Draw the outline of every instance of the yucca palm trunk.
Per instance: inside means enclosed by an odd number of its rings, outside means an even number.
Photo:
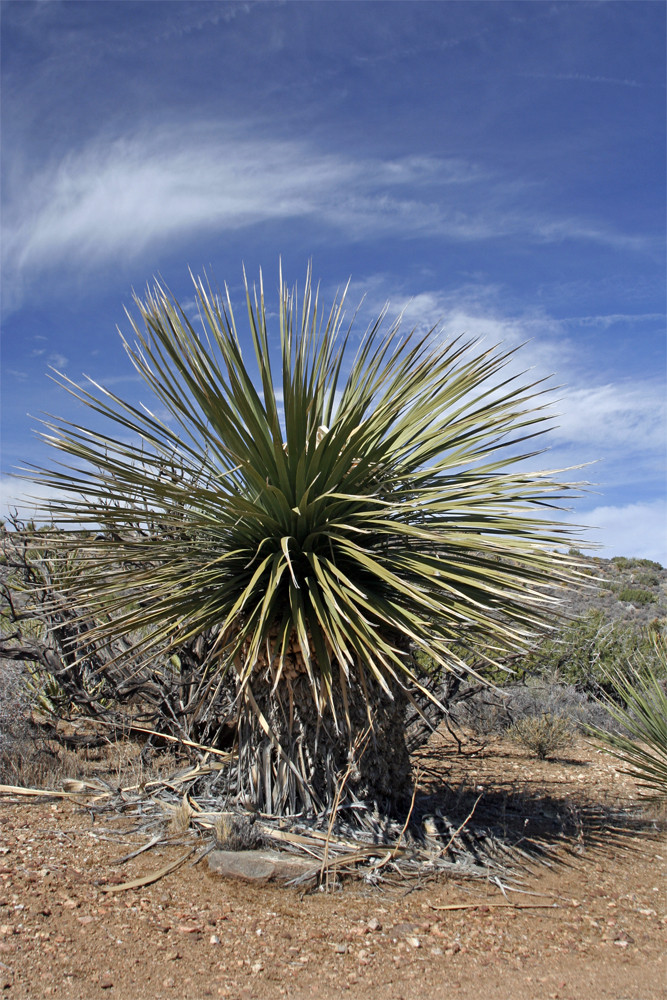
[[[392,698],[371,681],[362,687],[358,673],[354,671],[347,681],[345,695],[339,683],[333,685],[333,701],[320,714],[313,699],[310,684],[305,673],[273,690],[271,682],[260,676],[251,678],[242,696],[238,730],[238,761],[234,791],[241,802],[264,813],[286,815],[327,813],[336,808],[345,812],[346,807],[360,802],[383,815],[400,813],[410,795],[410,762],[405,739],[405,720],[407,700],[404,692],[395,684]]]

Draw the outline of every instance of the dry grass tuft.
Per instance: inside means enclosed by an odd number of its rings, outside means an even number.
[[[231,813],[221,813],[215,824],[214,832],[216,847],[222,850],[235,851],[254,849],[263,845],[264,839],[254,827],[253,817],[248,818]]]

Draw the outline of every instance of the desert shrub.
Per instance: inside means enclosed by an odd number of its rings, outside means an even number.
[[[656,588],[660,586],[661,582],[661,576],[657,571],[649,570],[642,570],[633,574],[632,579],[632,583],[645,588]]]
[[[638,567],[660,571],[664,569],[660,562],[644,558],[613,557],[611,561],[619,570],[633,569]]]
[[[611,561],[619,570],[623,570],[632,568],[636,564],[636,560],[625,557],[613,557]]]
[[[549,683],[574,685],[578,691],[590,696],[598,695],[603,692],[613,693],[608,677],[609,670],[625,671],[638,656],[661,676],[665,668],[656,662],[652,634],[662,634],[666,623],[658,618],[648,626],[608,619],[602,610],[593,610],[562,629],[557,635],[546,640],[526,657],[521,664],[524,675],[548,678]]]
[[[453,713],[458,723],[480,736],[503,735],[518,721],[547,714],[565,717],[569,720],[574,731],[583,731],[589,726],[596,726],[604,730],[610,727],[612,720],[604,706],[588,696],[573,685],[561,684],[549,679],[533,677],[522,683],[509,685],[501,690],[474,691],[468,699],[464,690],[459,702],[454,706]]]
[[[485,737],[502,733],[511,725],[513,720],[508,710],[509,697],[507,691],[487,690],[467,692],[471,695],[462,699],[453,707],[452,714],[455,721],[461,726],[470,730],[477,735]]]
[[[661,563],[656,561],[645,558],[636,559],[636,563],[638,566],[659,571],[663,570],[664,568]]]
[[[6,560],[0,578],[0,662],[18,671],[24,697],[31,706],[57,719],[86,715],[107,720],[123,729],[133,722],[160,732],[204,744],[228,745],[233,739],[235,711],[230,685],[222,683],[205,664],[216,637],[210,632],[195,635],[174,649],[156,648],[151,656],[128,652],[140,636],[140,630],[128,630],[114,643],[101,643],[90,639],[99,624],[99,616],[85,609],[74,610],[63,591],[67,581],[84,571],[76,544],[68,546],[61,531],[13,521],[0,527],[0,551]],[[100,548],[105,535],[98,533]],[[215,692],[206,700],[203,692]]]
[[[641,605],[657,602],[657,596],[651,591],[642,588],[624,587],[617,592],[617,599],[623,602]]]
[[[78,765],[75,754],[54,744],[32,720],[33,701],[21,665],[0,659],[0,784],[42,787],[57,787],[63,778],[75,776]]]
[[[23,684],[20,670],[16,665],[9,663],[0,663],[0,782],[7,783],[13,779],[15,772],[11,764],[29,752],[30,743],[28,719],[29,708],[27,695]]]
[[[574,732],[570,721],[566,716],[544,713],[540,716],[528,716],[517,721],[508,731],[508,736],[515,742],[523,746],[540,759],[546,759],[570,746],[574,737]]]

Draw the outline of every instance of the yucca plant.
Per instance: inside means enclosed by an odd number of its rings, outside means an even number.
[[[136,303],[140,318],[131,320],[137,343],[124,342],[129,359],[158,399],[160,412],[139,408],[93,382],[85,388],[58,374],[61,385],[111,424],[108,432],[65,421],[48,422],[44,437],[69,460],[58,469],[38,471],[37,478],[60,497],[49,504],[49,515],[77,545],[79,570],[66,581],[70,601],[96,613],[99,624],[87,638],[98,643],[132,635],[144,651],[214,632],[216,640],[206,663],[208,696],[232,674],[238,693],[238,766],[226,790],[253,807],[274,814],[310,813],[365,799],[390,812],[407,794],[411,775],[403,725],[408,701],[424,692],[413,653],[423,652],[441,668],[464,673],[471,669],[453,649],[481,649],[486,657],[521,648],[552,618],[559,602],[551,589],[567,582],[577,561],[555,550],[569,538],[555,511],[572,485],[558,485],[550,473],[526,471],[526,459],[540,453],[525,444],[547,427],[545,385],[507,372],[514,353],[462,341],[443,343],[436,332],[400,337],[399,320],[386,326],[384,311],[361,339],[343,325],[344,292],[323,315],[309,271],[301,302],[280,278],[279,344],[270,335],[262,285],[245,288],[252,363],[244,356],[230,297],[216,294],[200,279],[194,281],[203,332],[159,283]]]
[[[667,802],[667,642],[664,636],[654,633],[652,637],[654,654],[650,663],[644,655],[629,670],[611,669],[606,672],[610,693],[602,701],[616,724],[616,732],[589,726],[589,732],[606,751],[625,765],[624,771],[636,779],[645,797]]]

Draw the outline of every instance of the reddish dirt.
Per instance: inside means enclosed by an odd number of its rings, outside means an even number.
[[[619,773],[610,759],[581,744],[562,762],[536,762],[509,744],[498,742],[470,759],[455,755],[450,748],[436,745],[422,761],[425,783],[468,781],[491,800],[525,812],[524,825],[545,824],[554,809],[582,819],[572,837],[553,836],[553,865],[534,868],[522,887],[545,896],[509,894],[522,908],[509,907],[496,886],[457,879],[407,883],[384,890],[349,882],[336,891],[305,894],[292,889],[227,882],[210,873],[205,863],[183,867],[148,887],[113,893],[103,891],[116,883],[153,872],[184,852],[181,844],[154,849],[120,866],[116,859],[143,843],[134,835],[121,840],[104,832],[128,820],[96,819],[74,802],[3,796],[0,803],[0,996],[11,998],[59,997],[86,1000],[217,997],[268,1000],[279,997],[333,1000],[342,996],[390,1000],[455,997],[464,1000],[656,1000],[667,997],[665,945],[665,881],[667,843],[648,813],[641,828],[607,830],[599,823],[587,828],[589,803],[627,804],[636,794],[631,780]],[[437,909],[461,903],[466,909]]]

